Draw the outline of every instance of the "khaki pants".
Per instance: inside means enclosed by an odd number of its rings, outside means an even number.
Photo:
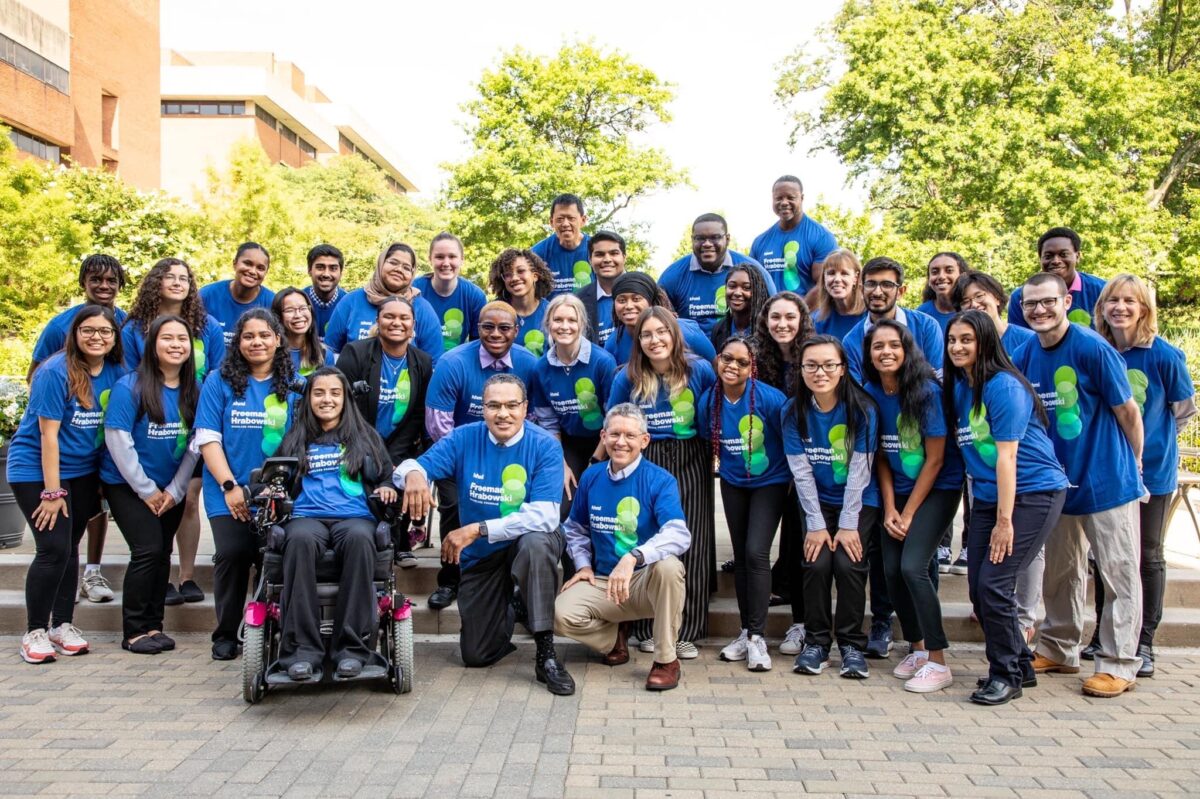
[[[1142,661],[1136,654],[1142,621],[1142,591],[1139,566],[1140,556],[1138,505],[1137,501],[1085,516],[1062,515],[1045,546],[1044,599],[1046,613],[1037,651],[1056,662],[1078,667],[1084,624],[1087,554],[1090,547],[1107,599],[1102,617],[1097,620],[1100,648],[1095,657],[1095,671],[1134,681]]]
[[[618,605],[606,599],[607,577],[596,577],[596,586],[580,581],[558,596],[555,605],[555,633],[580,641],[598,653],[607,653],[614,647],[619,623],[652,618],[656,662],[665,664],[676,660],[676,642],[681,623],[685,594],[683,565],[675,556],[670,556],[635,572],[630,582],[630,597],[622,604]]]

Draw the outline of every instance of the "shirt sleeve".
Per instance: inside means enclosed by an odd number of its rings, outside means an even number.
[[[787,454],[788,463],[793,476],[798,498],[806,518],[807,531],[814,532],[827,529],[827,524],[821,511],[819,495],[811,464],[808,460],[806,455],[802,452],[798,454]]]
[[[67,377],[64,369],[40,368],[34,375],[30,391],[28,411],[37,417],[62,422],[67,406]]]
[[[122,326],[121,333],[123,357],[126,368],[132,371],[136,369],[140,362],[142,353],[138,337],[135,331],[135,327],[138,323],[136,321]]]
[[[225,398],[224,385],[217,374],[210,372],[201,389],[194,424],[196,430],[211,430],[219,434],[223,432],[223,421]]]
[[[847,372],[857,381],[861,384],[863,380],[862,367],[862,346],[865,339],[864,328],[857,326],[843,337],[843,348],[846,354]]]
[[[568,518],[562,525],[566,538],[567,551],[577,569],[594,567],[593,550],[590,533],[589,502],[590,487],[592,480],[585,474],[579,481]]]
[[[529,498],[515,512],[501,518],[487,521],[489,542],[496,542],[514,539],[528,532],[548,532],[558,526],[560,517],[560,504],[562,495],[563,455],[562,447],[555,439],[549,439],[531,448],[535,452]],[[535,433],[527,428],[524,433],[527,437]]]
[[[1098,386],[1105,403],[1111,407],[1120,406],[1133,397],[1132,388],[1129,382],[1126,363],[1117,350],[1106,342],[1094,339],[1094,357],[1087,359],[1087,366],[1095,385]]]
[[[43,362],[58,351],[63,348],[65,336],[60,324],[58,324],[61,314],[52,319],[45,327],[37,338],[32,356],[32,362],[36,364]]]
[[[987,413],[987,419],[993,439],[997,441],[1018,441],[1023,438],[1034,410],[1033,399],[1028,390],[1014,378],[1002,381],[998,378],[993,378],[985,388],[985,402]]]
[[[123,479],[138,496],[144,500],[152,496],[158,491],[158,487],[145,473],[140,463],[132,435],[127,430],[105,427],[105,445]]]
[[[669,479],[664,479],[654,494],[652,518],[658,529],[657,533],[636,548],[641,552],[646,566],[670,556],[680,557],[690,547],[691,536],[686,524],[677,482]]]
[[[932,367],[938,379],[942,379],[944,362],[944,345],[942,329],[936,320],[927,317],[929,324],[924,324],[922,333],[924,340],[923,353]]]
[[[346,344],[348,332],[348,317],[351,303],[348,296],[338,303],[326,327],[324,342],[336,351],[340,351]]]
[[[226,355],[226,347],[223,333],[218,322],[209,315],[202,338],[206,351],[206,367],[208,373],[218,373]]]
[[[631,385],[629,381],[625,370],[623,370],[614,378],[609,398],[609,409],[619,404],[629,402],[630,400]]]
[[[439,440],[425,452],[414,460],[429,480],[435,480],[451,478],[455,476],[455,467],[460,457],[459,452],[459,444],[462,436],[447,435]],[[397,486],[403,486],[403,477],[407,477],[407,470],[402,476],[401,471],[405,466],[406,462],[396,469]]]
[[[195,466],[199,459],[199,453],[190,445],[185,451],[174,477],[169,485],[165,489],[175,500],[177,504],[183,503],[186,494],[187,488],[194,472]]]
[[[597,398],[602,411],[606,412],[609,407],[609,399],[616,370],[614,361],[596,353],[603,352],[599,347],[593,345],[593,358],[601,358],[601,362],[598,364],[596,385],[598,394]]]
[[[1022,328],[1030,329],[1024,317],[1021,305],[1022,297],[1022,289],[1019,287],[1012,292],[1009,299],[1007,322]]]
[[[435,409],[427,406],[425,410],[425,425],[427,434],[435,442],[445,438],[454,428],[454,421],[452,412]]]
[[[552,407],[544,405],[535,405],[533,408],[533,414],[536,424],[543,429],[549,432],[557,434],[561,432],[561,427],[557,416]]]
[[[716,356],[716,352],[711,340],[707,337],[699,327],[693,328],[689,324],[683,330],[685,342],[696,356],[702,360],[710,363]]]
[[[758,271],[763,278],[767,289],[768,296],[773,296],[778,290],[775,284],[775,280],[764,266],[756,260],[752,258],[747,258],[746,263],[752,264]]]
[[[448,358],[441,362],[441,368],[434,371],[427,390],[426,408],[453,413],[457,404],[458,396],[463,390],[458,358]]]
[[[851,457],[848,469],[848,475],[843,496],[843,503],[839,518],[839,528],[849,530],[857,530],[863,502],[863,495],[872,478],[873,454],[856,450]]]
[[[441,327],[437,314],[427,300],[419,299],[415,304],[415,342],[417,347],[429,355],[432,361],[432,366],[436,366],[444,350]]]

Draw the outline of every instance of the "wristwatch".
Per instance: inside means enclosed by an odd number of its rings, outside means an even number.
[[[645,565],[645,561],[643,553],[638,549],[634,548],[631,552],[635,559],[636,566],[641,567]]]
[[[227,480],[222,483],[222,490],[227,493],[227,492],[231,491],[237,487],[237,483],[233,480]]]
[[[479,533],[479,537],[484,539],[488,539],[488,532],[487,525],[486,521],[481,521],[478,523]]]

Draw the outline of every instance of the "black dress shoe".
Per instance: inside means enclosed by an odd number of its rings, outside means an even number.
[[[978,704],[992,706],[1005,704],[1014,699],[1020,698],[1023,694],[1022,688],[1018,687],[1015,688],[999,680],[992,679],[983,687],[976,690],[970,697],[970,701]]]
[[[1080,660],[1093,661],[1096,654],[1100,647],[1099,639],[1094,635],[1089,644],[1081,650],[1080,656]]]
[[[193,579],[182,582],[179,588],[179,593],[185,602],[189,603],[202,602],[205,598],[204,592]]]
[[[542,662],[537,663],[535,670],[536,678],[539,682],[544,683],[550,693],[561,696],[572,695],[575,691],[575,682],[563,665],[552,657]]]
[[[1142,658],[1142,664],[1137,673],[1137,678],[1148,678],[1153,676],[1155,672],[1154,655],[1152,647],[1145,645],[1139,645],[1137,651],[1137,655]]]
[[[185,600],[184,596],[176,588],[174,584],[168,583],[164,601],[164,605],[169,606],[174,606],[183,604]]]
[[[238,645],[236,641],[220,640],[222,641],[215,641],[212,645],[212,659],[220,661],[231,660],[236,659],[238,652]]]
[[[338,662],[335,676],[342,679],[351,679],[357,677],[362,673],[363,663],[355,658],[345,658]]]
[[[1038,685],[1038,680],[1035,674],[1029,677],[1023,678],[1021,685],[1022,689],[1037,687]],[[981,689],[985,687],[991,679],[987,676],[979,677],[976,684],[977,689]]]
[[[305,661],[301,661],[292,664],[287,670],[288,677],[295,682],[309,682],[313,677],[313,668],[311,664]]]
[[[439,586],[430,596],[428,602],[429,607],[436,610],[441,610],[453,604],[457,597],[458,589],[454,586]]]

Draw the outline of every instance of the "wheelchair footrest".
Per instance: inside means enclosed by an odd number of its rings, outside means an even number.
[[[269,671],[266,676],[265,680],[268,685],[298,685],[317,684],[321,682],[323,678],[323,672],[319,670],[314,671],[312,678],[300,682],[292,680],[289,676],[286,670],[276,668]]]
[[[360,674],[354,677],[339,677],[335,672],[333,676],[334,682],[350,682],[369,679],[375,680],[387,677],[387,669],[381,666],[373,665],[364,666]]]

